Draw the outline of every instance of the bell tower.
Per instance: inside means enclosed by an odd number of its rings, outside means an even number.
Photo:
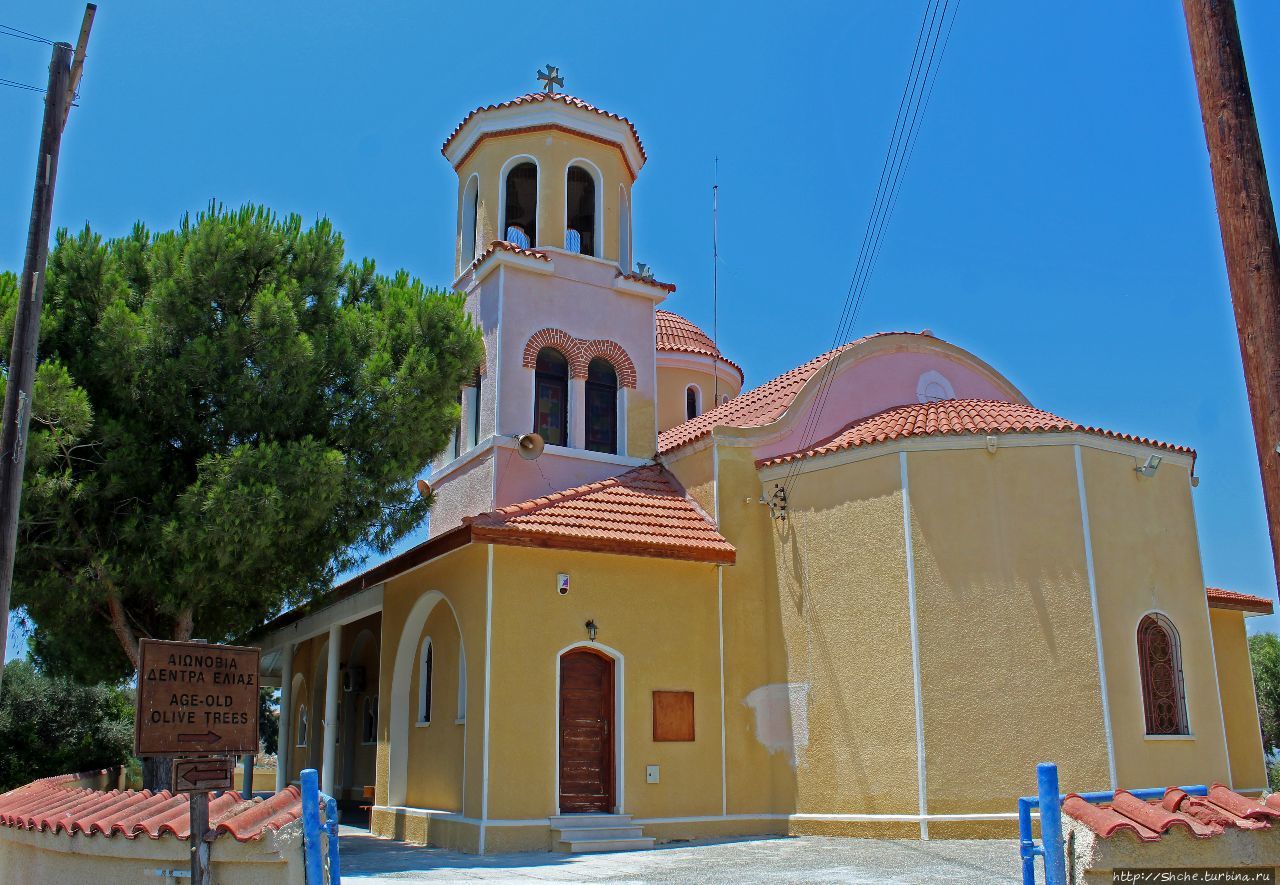
[[[486,363],[475,383],[461,391],[462,419],[454,446],[434,467],[431,481],[437,496],[431,519],[432,536],[457,525],[467,516],[603,479],[650,461],[656,448],[655,308],[676,288],[632,271],[632,188],[647,155],[631,121],[551,88],[564,82],[548,65],[548,90],[475,109],[453,130],[441,150],[458,175],[455,289],[465,294],[469,311],[484,331]],[[536,432],[545,445],[536,461],[516,441]]]

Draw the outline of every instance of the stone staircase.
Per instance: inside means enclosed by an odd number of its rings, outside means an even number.
[[[632,824],[632,815],[594,813],[590,814],[567,814],[552,816],[549,820],[553,835],[553,847],[558,851],[572,853],[607,852],[647,849],[654,847],[655,838],[643,836],[643,827]]]

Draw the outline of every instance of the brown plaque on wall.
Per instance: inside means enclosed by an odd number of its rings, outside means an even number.
[[[653,741],[658,742],[691,741],[695,740],[694,719],[694,693],[690,691],[652,691],[653,715]]]

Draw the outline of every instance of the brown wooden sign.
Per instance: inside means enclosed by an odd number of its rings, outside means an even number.
[[[140,663],[138,676],[134,752],[139,756],[243,755],[258,752],[259,666],[260,649],[255,648],[144,639],[140,640]]]
[[[208,758],[176,759],[173,764],[173,789],[177,792],[201,792],[229,790],[234,788],[235,761],[230,757],[206,757]]]

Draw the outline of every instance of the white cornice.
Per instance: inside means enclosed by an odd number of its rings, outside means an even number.
[[[759,468],[758,473],[763,482],[771,482],[787,475],[814,472],[903,451],[914,452],[977,449],[986,449],[988,434],[949,434],[923,437],[909,437],[891,441],[867,444],[807,458],[800,462],[779,463]],[[1078,446],[1129,456],[1141,461],[1152,453],[1159,454],[1164,461],[1191,470],[1193,463],[1191,455],[1143,443],[1114,439],[1086,432],[1062,432],[989,434],[995,437],[997,449],[1044,446]]]
[[[743,381],[743,374],[732,364],[723,358],[682,352],[657,349],[656,354],[658,368],[670,368],[711,373],[711,364],[714,363],[716,374],[733,386],[740,387]]]

